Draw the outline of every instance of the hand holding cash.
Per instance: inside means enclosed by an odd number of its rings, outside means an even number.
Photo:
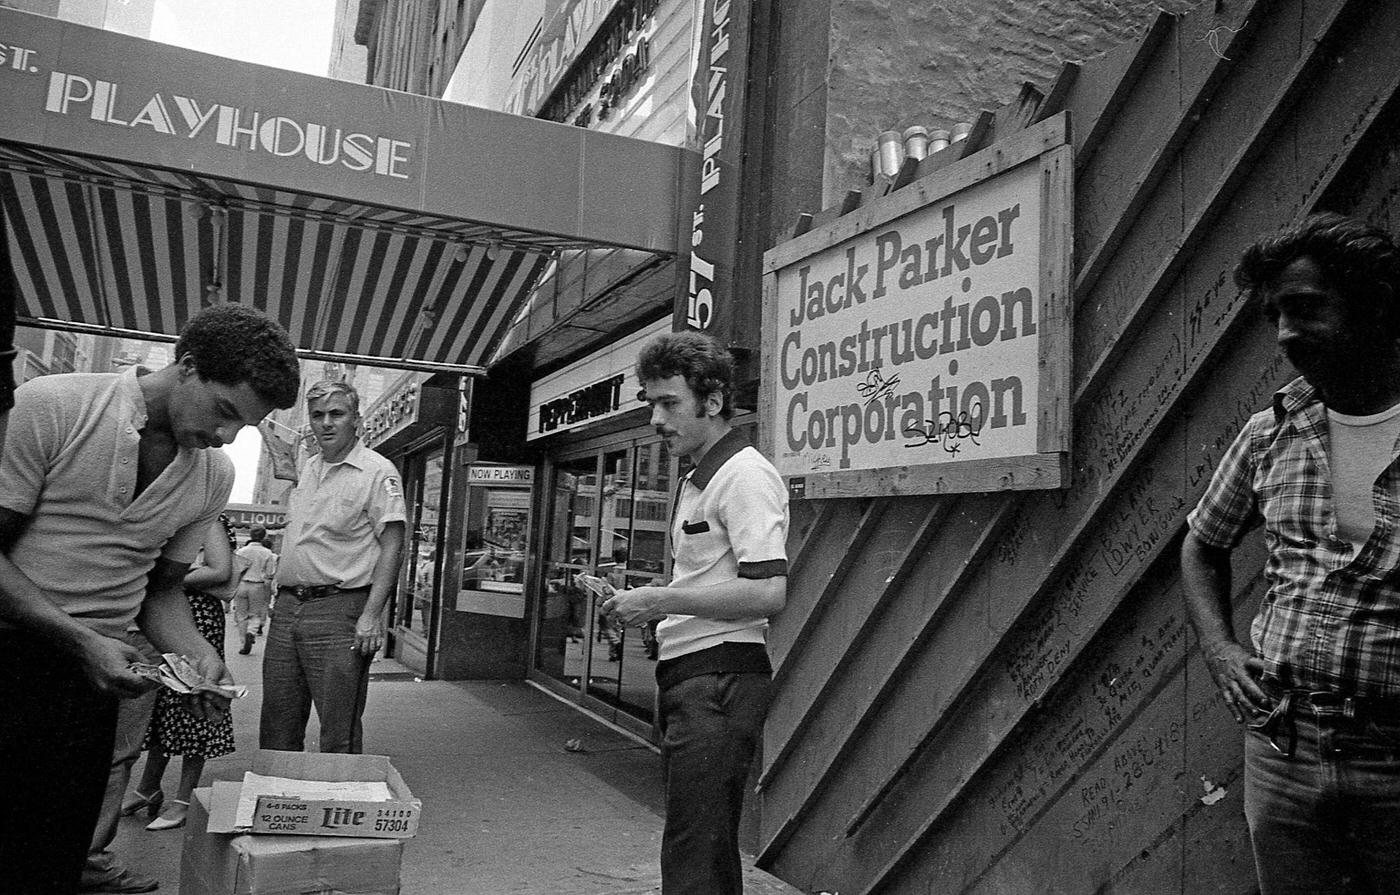
[[[248,688],[236,685],[228,686],[206,679],[189,659],[179,654],[164,653],[160,664],[133,663],[128,667],[133,673],[151,680],[178,693],[189,695],[209,693],[228,699],[245,697]]]
[[[612,584],[604,578],[586,573],[580,572],[575,574],[574,579],[576,583],[602,599],[606,599],[614,595],[616,591]]]

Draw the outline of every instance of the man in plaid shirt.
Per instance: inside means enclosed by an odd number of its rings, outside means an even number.
[[[1262,895],[1285,893],[1400,892],[1400,514],[1400,322],[1400,251],[1387,233],[1354,219],[1323,213],[1246,249],[1234,275],[1238,285],[1262,301],[1266,313],[1277,325],[1279,346],[1301,375],[1275,395],[1272,407],[1252,416],[1226,455],[1189,521],[1181,558],[1186,603],[1210,672],[1231,715],[1247,725],[1244,799]],[[1251,624],[1251,648],[1238,641],[1232,624],[1230,553],[1249,529],[1262,522],[1269,555],[1265,573],[1269,590]]]

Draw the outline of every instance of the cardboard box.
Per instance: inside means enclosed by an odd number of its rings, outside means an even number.
[[[390,801],[292,799],[280,796],[259,796],[251,828],[236,826],[235,817],[243,773],[226,771],[221,767],[210,768],[213,781],[207,828],[208,832],[387,838],[403,839],[415,836],[422,808],[386,756],[292,752],[260,750],[254,755],[251,771],[263,775],[318,781],[373,781],[386,783],[393,797]]]
[[[404,843],[402,839],[212,834],[206,830],[213,788],[199,788],[193,792],[184,838],[179,892],[191,895],[397,895],[400,891],[400,870]]]

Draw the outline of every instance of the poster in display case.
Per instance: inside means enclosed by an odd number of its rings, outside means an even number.
[[[525,561],[529,535],[532,476],[502,476],[500,467],[488,467],[482,470],[472,469],[469,481],[462,559],[462,573],[457,610],[523,618],[525,609],[524,592]]]

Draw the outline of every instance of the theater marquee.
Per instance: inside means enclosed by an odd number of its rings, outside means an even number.
[[[1049,119],[790,241],[765,254],[763,414],[765,446],[796,497],[914,494],[1054,488],[1066,485],[1070,424],[1070,298],[1072,165],[1064,115]]]

